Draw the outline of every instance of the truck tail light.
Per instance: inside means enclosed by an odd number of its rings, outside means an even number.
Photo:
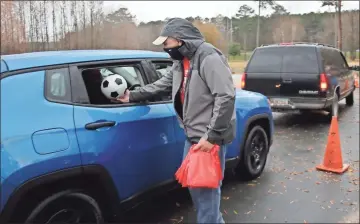
[[[321,91],[325,91],[328,90],[328,80],[326,74],[322,73],[321,75],[320,73],[320,89]]]

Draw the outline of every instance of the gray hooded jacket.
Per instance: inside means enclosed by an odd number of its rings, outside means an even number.
[[[169,36],[183,41],[184,43],[179,50],[181,54],[190,59],[190,70],[185,89],[185,94],[184,105],[181,104],[179,93],[183,78],[183,66],[181,61],[175,61],[171,70],[168,74],[155,82],[138,89],[130,92],[130,102],[144,101],[158,95],[166,93],[172,89],[172,97],[181,127],[185,129],[185,134],[192,143],[197,143],[202,137],[212,143],[221,145],[231,143],[235,136],[235,126],[236,121],[235,110],[235,91],[230,68],[224,55],[216,48],[212,45],[205,42],[204,38],[198,29],[192,25],[189,21],[179,18],[175,18],[168,21],[161,33],[161,36]]]

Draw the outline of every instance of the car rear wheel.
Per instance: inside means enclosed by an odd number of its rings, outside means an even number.
[[[55,194],[47,198],[37,205],[32,211],[28,217],[25,222],[26,224],[39,223],[64,223],[68,224],[73,223],[87,223],[100,224],[104,223],[103,217],[100,208],[95,200],[90,196],[80,192],[74,192],[64,191]]]
[[[241,159],[235,171],[238,177],[242,180],[252,180],[258,178],[262,173],[266,164],[267,157],[269,149],[268,137],[264,129],[261,126],[257,125],[251,129],[246,138],[245,143],[243,150]]]
[[[346,98],[346,105],[348,106],[352,106],[354,103],[354,91],[352,91]]]

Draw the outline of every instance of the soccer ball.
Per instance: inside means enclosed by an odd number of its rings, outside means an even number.
[[[121,76],[117,74],[112,74],[114,75],[110,75],[104,78],[101,84],[101,90],[104,95],[109,99],[113,100],[124,95],[127,88],[127,83],[125,79]]]

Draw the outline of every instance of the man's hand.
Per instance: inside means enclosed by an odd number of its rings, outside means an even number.
[[[129,103],[129,99],[130,91],[128,90],[126,90],[124,95],[122,97],[118,97],[116,100],[121,102],[124,103]]]
[[[213,149],[214,145],[215,144],[212,144],[206,140],[202,138],[201,138],[199,142],[194,146],[194,150],[200,150],[205,152],[209,152]]]

